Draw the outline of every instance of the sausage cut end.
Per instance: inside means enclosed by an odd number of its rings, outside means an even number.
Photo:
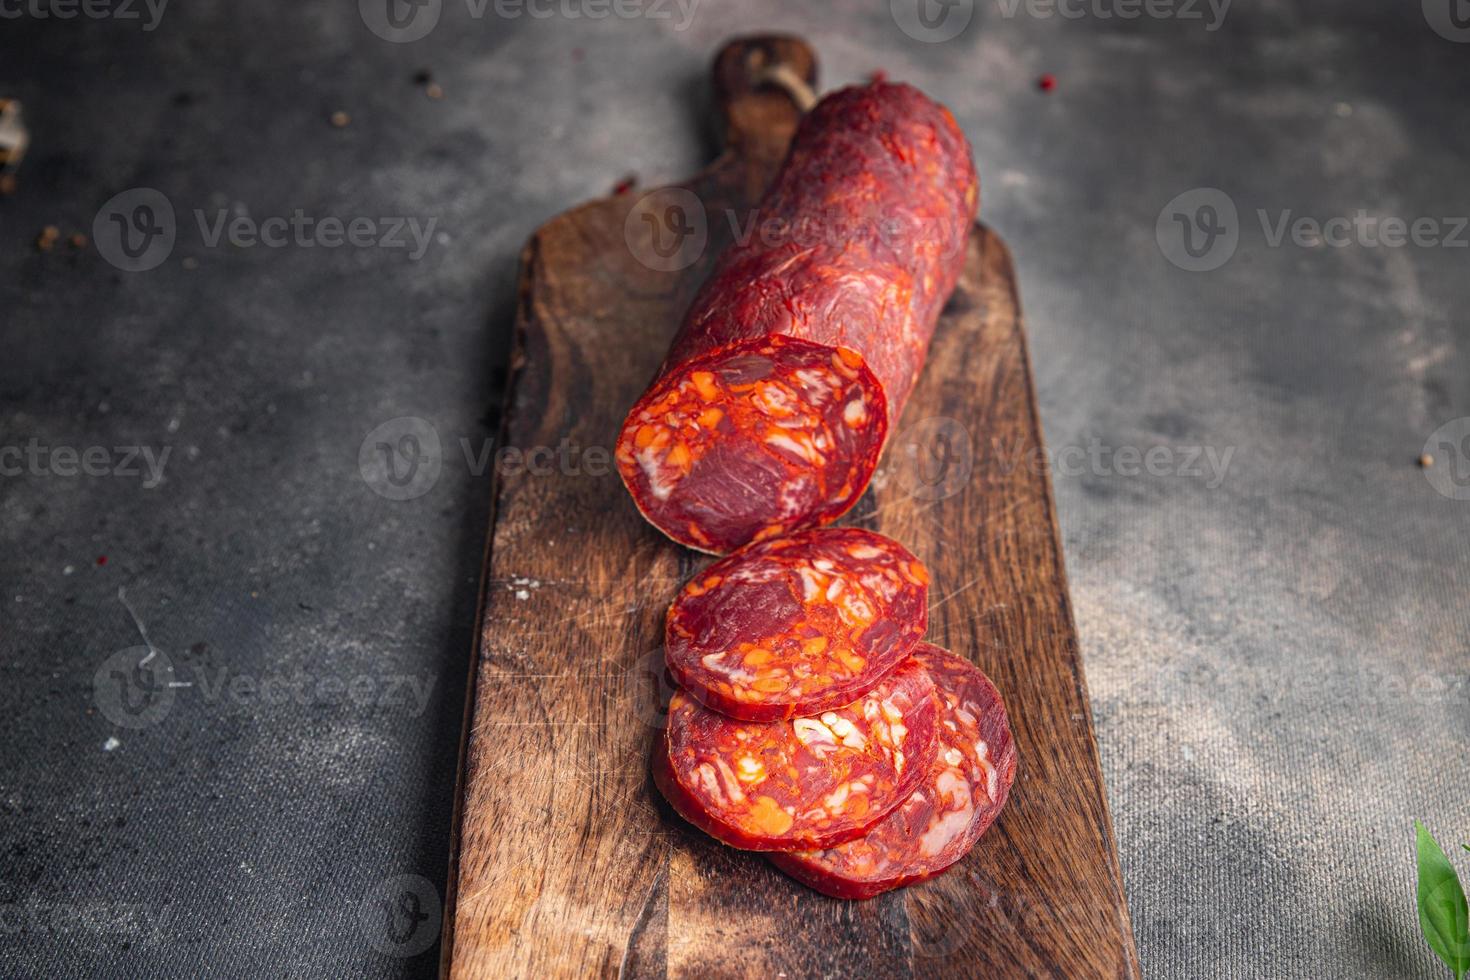
[[[670,537],[693,548],[722,554],[751,541],[765,540],[802,526],[831,522],[851,508],[861,494],[881,452],[889,428],[884,390],[858,354],[846,349],[777,335],[728,346],[677,366],[657,382],[632,409],[620,435],[615,455],[621,476],[642,513]]]

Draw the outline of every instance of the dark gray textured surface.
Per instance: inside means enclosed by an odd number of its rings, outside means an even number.
[[[691,19],[495,16],[450,0],[428,38],[392,45],[369,33],[353,4],[177,4],[148,32],[135,20],[0,19],[0,95],[23,99],[34,136],[16,195],[0,200],[0,445],[170,450],[160,486],[129,476],[66,476],[64,459],[0,482],[0,975],[391,975],[432,970],[433,954],[396,956],[375,891],[401,874],[442,881],[488,483],[462,456],[492,433],[518,247],[540,221],[636,172],[648,183],[684,176],[707,158],[705,68],[723,37],[756,29],[796,30],[814,41],[828,86],[883,68],[947,101],[973,141],[984,187],[982,213],[1015,250],[1103,759],[1142,960],[1148,976],[1442,976],[1419,938],[1412,905],[1411,818],[1423,817],[1447,846],[1470,838],[1470,503],[1440,494],[1413,463],[1433,430],[1470,412],[1466,247],[1269,244],[1257,215],[1448,217],[1468,214],[1470,47],[1436,35],[1416,4],[1236,3],[1215,32],[1202,20],[1039,16],[986,0],[958,38],[927,44],[902,34],[884,3],[699,2]],[[208,246],[191,212],[290,215],[435,219],[436,236],[417,262],[403,249]],[[119,272],[94,248],[37,253],[31,243],[45,224],[86,232],[114,193],[158,188],[179,214],[178,242],[156,270]],[[385,500],[360,477],[358,450],[374,426],[407,414],[432,421],[446,449],[439,481],[415,500]],[[1219,270],[1189,273],[1167,262],[1154,236],[1161,209],[1180,192],[1219,187],[1239,210],[1239,247]],[[119,726],[109,656],[142,643],[117,594],[122,586],[172,673],[167,713],[145,727]],[[1157,475],[1129,475],[1127,458],[1083,463],[1091,440],[1155,453]],[[1196,446],[1230,458],[1222,473],[1179,474]],[[412,76],[427,67],[446,94],[433,102]],[[1436,479],[1470,459],[1440,451]]]

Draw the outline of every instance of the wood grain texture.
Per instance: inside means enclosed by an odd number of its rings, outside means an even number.
[[[661,273],[639,261],[637,194],[596,201],[555,218],[536,233],[523,253],[513,382],[501,445],[549,451],[533,471],[510,458],[497,475],[445,924],[443,970],[454,977],[711,976],[1137,976],[1137,965],[1099,767],[1047,475],[1038,465],[1041,440],[1010,255],[993,231],[976,226],[962,280],[938,328],[928,362],[872,487],[845,521],[889,534],[917,553],[933,571],[930,640],[976,660],[1006,697],[1021,760],[1007,810],[964,861],[937,879],[860,903],[825,898],[784,877],[758,856],[726,848],[685,825],[662,803],[648,776],[649,751],[662,721],[662,623],[667,605],[683,580],[711,560],[673,544],[641,519],[608,461],[623,415],[652,376],[689,300],[730,233],[729,214],[745,222],[793,133],[797,115],[788,97],[750,81],[763,64],[779,60],[814,81],[815,59],[798,39],[766,37],[733,43],[716,59],[715,82],[728,148],[715,165],[682,187],[697,195],[708,218],[708,246],[689,268]]]

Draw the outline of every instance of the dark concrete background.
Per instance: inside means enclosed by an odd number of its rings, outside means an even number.
[[[0,95],[22,99],[34,138],[14,195],[0,199],[0,447],[35,447],[36,465],[0,483],[0,976],[350,976],[432,972],[434,952],[406,956],[437,924],[488,487],[458,449],[494,432],[518,247],[540,221],[636,172],[645,184],[683,177],[709,157],[705,68],[722,38],[759,29],[795,30],[813,40],[829,87],[882,68],[949,103],[975,145],[985,216],[1015,250],[1106,776],[1145,973],[1162,977],[1440,976],[1414,920],[1411,819],[1422,817],[1449,848],[1470,838],[1470,502],[1456,498],[1470,450],[1446,439],[1428,479],[1414,462],[1437,426],[1470,415],[1470,249],[1451,245],[1271,244],[1258,215],[1433,218],[1444,236],[1468,213],[1470,46],[1439,35],[1418,4],[1237,2],[1224,13],[1120,20],[1109,0],[1074,18],[983,0],[960,35],[934,44],[900,31],[904,4],[699,0],[691,17],[483,16],[452,0],[426,38],[394,44],[373,35],[354,4],[177,3],[157,21],[40,17],[33,0],[0,19]],[[211,246],[193,215],[285,216],[435,220],[428,248]],[[173,249],[156,269],[130,272],[63,240],[129,188],[161,191],[179,218]],[[403,415],[430,420],[446,449],[438,482],[410,501],[383,498],[362,477],[357,454],[373,427]],[[1212,272],[1178,268],[1173,212],[1204,220],[1196,188],[1219,188],[1238,212]],[[142,475],[75,475],[53,448],[102,447],[93,468],[128,469],[127,446],[169,453],[157,486]],[[1155,472],[1136,471],[1117,447],[1155,453]],[[138,671],[147,648],[119,595],[123,589],[157,653]],[[49,253],[32,244],[47,224],[64,237]],[[428,99],[421,69],[445,92]]]

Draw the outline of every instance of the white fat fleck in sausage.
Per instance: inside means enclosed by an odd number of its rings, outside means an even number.
[[[820,406],[842,387],[840,381],[830,373],[820,369],[805,367],[793,371],[792,375],[802,387],[809,400],[815,405]]]
[[[952,799],[954,808],[948,809],[937,819],[932,822],[919,839],[919,851],[926,856],[933,856],[939,853],[949,844],[968,830],[974,813],[974,808],[967,781],[955,770],[947,769],[936,779],[936,786],[942,798]]]
[[[977,740],[975,747],[979,763],[985,772],[987,797],[991,800],[996,800],[998,774],[988,757],[988,744],[983,740]]]
[[[820,580],[816,573],[803,565],[798,570],[802,581],[804,602],[810,603],[823,593]]]
[[[720,662],[725,653],[721,652],[707,655],[701,658],[701,663],[711,672],[727,678],[733,682],[748,683],[758,678],[758,674],[745,668],[742,663],[734,663],[728,664]]]
[[[899,584],[890,576],[872,572],[867,572],[860,576],[859,580],[863,587],[870,592],[878,594],[884,601],[891,602],[900,589]]]
[[[722,783],[733,803],[745,803],[745,796],[739,784],[739,779],[726,761],[720,757],[716,757],[714,763],[718,768]]]
[[[859,750],[864,750],[866,744],[866,740],[858,729],[847,719],[832,712],[826,712],[821,717],[822,721],[842,742],[847,747]]]
[[[764,443],[786,451],[810,463],[819,466],[823,464],[824,460],[823,454],[813,445],[802,445],[783,433],[773,432],[765,436]]]
[[[885,699],[880,702],[881,709],[885,718],[891,723],[898,723],[902,721],[904,716],[902,710],[891,700]]]
[[[694,772],[695,778],[702,791],[716,804],[723,805],[727,802],[715,770],[709,763],[699,763]]]
[[[843,594],[837,604],[839,614],[847,625],[866,624],[876,619],[876,613],[863,597],[858,592],[850,591]]]
[[[792,721],[794,735],[819,759],[835,750],[837,746],[837,739],[833,732],[819,720],[808,718],[799,718]]]
[[[742,782],[751,783],[762,782],[766,777],[765,768],[759,760],[751,756],[742,756],[738,762],[738,777]]]
[[[777,520],[789,520],[801,514],[813,485],[812,476],[804,473],[784,482],[778,499]]]
[[[754,397],[757,406],[772,414],[800,413],[802,409],[794,394],[784,386],[774,382],[768,382],[760,386]]]
[[[759,562],[740,566],[726,575],[725,582],[735,584],[758,584],[778,580],[784,573],[784,569],[779,565],[768,562]]]
[[[662,501],[668,498],[678,480],[666,484],[661,478],[662,468],[656,454],[651,447],[646,447],[637,451],[636,458],[648,481],[650,490],[656,499]]]

